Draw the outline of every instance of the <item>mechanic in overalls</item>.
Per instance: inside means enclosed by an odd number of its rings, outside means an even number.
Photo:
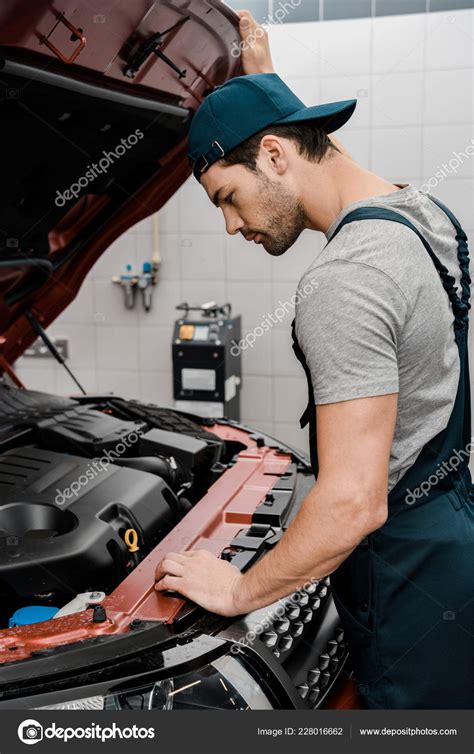
[[[354,111],[356,100],[306,107],[271,70],[268,55],[244,76],[233,79],[209,93],[192,121],[188,148],[195,176],[224,215],[227,231],[254,240],[274,257],[286,253],[304,229],[323,231],[328,241],[300,278],[295,315],[292,324],[293,349],[305,372],[310,396],[300,426],[309,425],[311,462],[316,482],[277,545],[245,573],[204,550],[169,554],[156,566],[156,590],[173,589],[209,610],[229,616],[247,613],[291,594],[310,579],[330,575],[334,598],[349,644],[362,706],[375,709],[474,708],[474,503],[468,463],[471,448],[470,397],[467,337],[470,287],[467,237],[453,213],[436,198],[407,185],[394,185],[359,166],[330,134],[344,124]]]

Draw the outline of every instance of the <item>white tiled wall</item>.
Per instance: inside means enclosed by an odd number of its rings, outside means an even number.
[[[437,167],[472,142],[474,117],[473,106],[474,10],[457,11],[274,26],[270,32],[275,68],[306,104],[358,97],[355,117],[337,134],[358,162],[391,181],[421,184],[435,174]],[[134,311],[124,309],[121,290],[111,283],[111,275],[122,272],[128,262],[139,266],[152,255],[152,219],[145,220],[117,241],[96,264],[75,302],[50,329],[51,334],[70,338],[71,366],[88,391],[111,391],[172,406],[171,367],[171,336],[176,304],[185,299],[199,303],[211,299],[231,301],[235,312],[243,316],[243,334],[257,326],[265,315],[292,297],[302,271],[325,242],[324,235],[306,231],[293,248],[280,258],[267,255],[264,249],[226,235],[222,215],[208,200],[203,188],[191,177],[158,214],[162,275],[154,294],[153,311],[145,314],[140,303]],[[306,432],[299,429],[298,419],[306,403],[306,381],[291,349],[290,332],[291,313],[243,354],[242,419],[305,450]],[[452,175],[430,190],[450,206],[474,240],[474,158],[469,159]],[[67,393],[75,388],[66,373],[50,360],[18,361],[19,373],[30,387]]]

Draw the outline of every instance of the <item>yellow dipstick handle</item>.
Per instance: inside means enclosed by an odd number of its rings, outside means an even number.
[[[126,530],[124,538],[126,544],[130,552],[136,552],[140,549],[137,545],[138,541],[138,535],[135,529],[131,528]]]

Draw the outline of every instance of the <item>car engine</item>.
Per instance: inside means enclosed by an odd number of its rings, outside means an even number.
[[[5,628],[14,611],[31,604],[60,608],[75,598],[78,593],[101,590],[108,594],[124,579],[204,494],[239,448],[226,447],[226,443],[199,423],[173,410],[108,396],[67,399],[43,393],[0,386],[0,628]]]

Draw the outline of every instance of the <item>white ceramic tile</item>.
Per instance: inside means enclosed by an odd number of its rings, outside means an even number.
[[[271,329],[282,329],[287,330],[291,327],[291,323],[295,313],[295,309],[294,305],[297,288],[297,282],[288,279],[286,282],[273,282],[270,310],[275,321],[275,326]]]
[[[473,106],[474,76],[472,67],[463,69],[438,71],[426,71],[426,87],[424,117],[424,125],[472,123],[473,117]]]
[[[171,327],[146,327],[139,328],[137,333],[139,341],[139,370],[156,372],[171,371],[172,367],[172,344],[173,328]]]
[[[102,279],[94,279],[94,318],[97,323],[112,325],[114,324],[121,325],[136,326],[138,323],[137,309],[141,305],[140,292],[135,289],[135,305],[133,309],[126,308],[125,303],[125,292],[121,285],[115,283],[110,280]]]
[[[85,324],[94,324],[94,318],[93,279],[86,278],[83,283],[76,297],[55,321],[56,326],[68,323]]]
[[[222,211],[214,205],[203,187],[192,177],[196,185],[191,185],[187,183],[180,189],[179,202],[179,223],[181,234],[204,233],[217,233],[225,231],[225,226],[224,217]]]
[[[244,280],[253,281],[258,280],[267,281],[271,278],[271,274],[273,259],[265,250],[262,245],[247,241],[241,233],[234,235],[226,234],[224,242],[225,244],[225,259],[227,278],[229,281],[236,280]]]
[[[438,13],[428,13],[427,20],[426,67],[430,70],[468,67],[472,65],[472,58],[474,35],[474,10],[469,9]]]
[[[347,125],[334,134],[337,138],[348,151],[351,157],[363,167],[368,169],[370,158],[370,145],[371,131],[368,129],[353,129],[349,128],[351,121]]]
[[[139,381],[139,376],[137,371],[132,371],[105,369],[102,368],[98,374],[98,388],[99,392],[111,392],[115,395],[127,399],[133,399],[138,397],[140,392]]]
[[[258,423],[253,425],[246,423],[250,428],[255,430],[256,433],[260,432],[266,434],[270,435],[272,437],[274,436],[273,427],[273,422],[258,421]]]
[[[244,341],[241,355],[242,363],[242,370],[244,375],[266,375],[271,378],[272,372],[272,349],[271,330],[262,330],[258,330],[254,333],[254,337]]]
[[[182,302],[183,298],[181,289],[183,284],[179,282],[162,279],[158,281],[153,290],[152,308],[148,312],[143,308],[141,300],[137,306],[138,326],[141,327],[171,326],[178,317],[180,313],[176,310],[176,306]]]
[[[298,424],[299,419],[307,404],[308,396],[307,381],[304,375],[300,377],[288,377],[278,376],[277,372],[273,379],[273,418],[274,422],[294,422]]]
[[[320,25],[315,22],[295,24],[290,27],[283,25],[274,25],[270,27],[269,32],[270,45],[275,72],[285,80],[287,77],[298,77],[309,76],[317,78],[319,74],[320,40]]]
[[[64,369],[60,369],[57,373],[56,384],[56,390],[58,394],[68,397],[76,397],[82,394],[74,381]],[[95,370],[90,370],[77,368],[73,370],[76,377],[86,392],[90,394],[97,392],[97,376]]]
[[[423,69],[424,38],[426,22],[426,14],[407,14],[394,16],[376,17],[373,24],[374,43],[373,58],[373,70],[376,74],[400,71],[419,71]]]
[[[188,280],[223,280],[225,276],[224,261],[224,233],[219,233],[201,234],[181,234],[179,247],[181,274],[183,281]]]
[[[18,376],[27,389],[43,392],[55,394],[57,389],[56,370],[50,367],[46,366],[31,368],[20,366],[17,369]]]
[[[157,213],[158,227],[160,233],[177,233],[179,230],[179,195],[180,191],[179,189]]]
[[[138,344],[137,331],[136,327],[122,325],[113,327],[103,325],[96,328],[97,340],[97,355],[98,381],[99,389],[103,389],[101,381],[101,374],[105,371],[138,370]]]
[[[367,128],[370,123],[370,105],[373,94],[370,74],[350,74],[343,76],[322,77],[321,81],[321,103],[337,102],[352,99],[357,99],[355,111],[347,123],[347,127],[354,128]],[[339,131],[336,131],[334,135],[338,136]],[[340,131],[342,136],[343,130]]]
[[[180,246],[180,238],[178,234],[174,233],[159,233],[158,249],[161,260],[159,271],[159,279],[169,281],[178,281],[181,279],[180,256],[179,252]],[[140,236],[136,239],[137,247],[137,269],[142,270],[144,261],[152,261],[153,247],[153,242],[151,239],[151,244],[146,243],[142,244]]]
[[[242,382],[241,399],[241,417],[244,422],[247,421],[254,426],[258,426],[258,421],[264,421],[269,422],[273,421],[272,404],[272,378],[264,376],[248,376],[244,375]]]
[[[139,274],[143,268],[143,262],[147,261],[151,261],[154,249],[153,233],[135,233],[136,263],[136,270]]]
[[[426,176],[435,176],[438,171],[449,176],[455,176],[459,178],[474,176],[474,153],[474,143],[473,126],[468,124],[456,126],[451,124],[436,126],[428,126],[424,127],[423,151],[423,161],[422,174]]]
[[[136,262],[136,252],[135,241],[133,233],[127,232],[114,241],[111,245],[102,255],[96,263],[89,274],[96,278],[102,278],[109,279],[114,275],[118,275],[125,274],[127,265],[130,264],[135,268]]]
[[[129,232],[136,234],[147,234],[151,235],[152,231],[152,217],[151,215],[141,220],[129,229]]]
[[[375,76],[373,80],[372,91],[372,114],[374,127],[381,126],[390,127],[410,125],[422,125],[422,90],[423,76],[421,72],[412,73],[397,73]]]
[[[62,324],[54,323],[48,329],[48,336],[55,338],[66,338],[69,342],[69,353],[68,366],[72,369],[90,369],[96,367],[95,344],[95,326],[66,323]]]
[[[330,75],[351,77],[355,74],[365,74],[370,72],[371,54],[372,18],[352,18],[351,19],[329,20],[319,24],[321,36],[321,74],[325,76]]]
[[[299,422],[282,422],[274,421],[274,436],[284,442],[289,446],[301,451],[309,456],[308,432],[308,428],[301,429],[299,426]]]
[[[139,374],[140,392],[140,398],[142,401],[149,402],[162,406],[174,407],[174,403],[172,385],[172,376],[171,372],[143,372]]]
[[[288,325],[287,329],[272,329],[272,373],[277,376],[299,377],[304,376],[304,371],[292,348],[291,327]]]
[[[372,155],[371,170],[380,176],[395,183],[405,183],[404,177],[409,174],[421,174],[421,127],[406,127],[404,128],[392,128],[374,129],[372,133]]]
[[[471,179],[462,179],[452,178],[440,182],[437,186],[430,190],[430,193],[441,200],[454,214],[458,219],[464,228],[469,228],[473,226],[474,216],[474,181]]]
[[[231,300],[233,314],[240,314],[239,308],[234,306],[234,301],[229,296],[226,281],[206,281],[208,280],[196,281],[186,280],[181,283],[181,298],[179,303],[186,302],[192,305],[199,305],[211,301],[215,301],[221,305]],[[175,312],[177,316],[173,316],[173,321],[179,317],[179,312]]]
[[[312,106],[320,103],[320,79],[313,76],[307,77],[295,78],[286,77],[285,82],[298,98],[299,97],[306,106]]]
[[[228,300],[231,302],[233,313],[242,315],[242,338],[255,327],[261,325],[262,320],[266,317],[271,310],[271,282],[244,282],[230,281],[227,285]]]

